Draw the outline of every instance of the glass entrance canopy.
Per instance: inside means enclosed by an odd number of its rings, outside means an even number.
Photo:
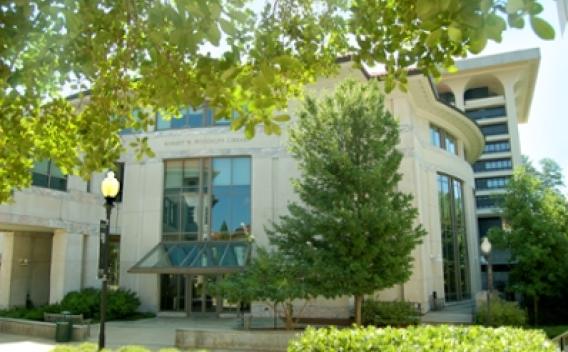
[[[248,262],[250,255],[251,247],[249,242],[245,241],[187,241],[181,242],[177,241],[175,242],[161,242],[157,245],[129,270],[130,273],[151,273],[174,274],[211,274],[228,273],[242,270]]]

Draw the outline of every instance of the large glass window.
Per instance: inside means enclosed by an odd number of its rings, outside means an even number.
[[[55,164],[50,160],[43,160],[35,164],[32,173],[32,185],[42,187],[65,191],[67,187],[67,178]]]
[[[173,160],[165,162],[164,202],[163,209],[163,239],[168,240],[187,240],[191,241],[210,238],[215,240],[244,238],[250,229],[251,219],[251,190],[250,157],[230,157],[228,158],[216,158]]]
[[[447,301],[454,301],[470,298],[470,287],[466,228],[463,190],[463,186],[461,181],[448,175],[438,174],[438,186],[440,213],[443,261],[444,283],[445,297]]]
[[[456,138],[452,136],[449,132],[439,127],[435,126],[430,126],[430,131],[431,143],[435,146],[445,150],[455,155],[458,155],[457,144]]]

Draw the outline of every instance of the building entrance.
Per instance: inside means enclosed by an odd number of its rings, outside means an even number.
[[[221,295],[216,295],[213,289],[213,284],[219,280],[223,280],[223,275],[192,275],[170,274],[162,274],[160,280],[161,294],[160,311],[184,312],[189,316],[218,315],[225,312],[236,312],[237,306],[230,303],[223,299]]]

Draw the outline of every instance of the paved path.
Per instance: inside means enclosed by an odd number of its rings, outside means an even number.
[[[183,328],[216,331],[222,332],[239,328],[239,320],[233,319],[201,318],[197,319],[179,318],[154,318],[134,321],[125,321],[107,322],[106,327],[106,347],[114,348],[125,345],[141,345],[155,352],[162,348],[174,347],[175,341],[175,328]],[[56,343],[52,340],[29,337],[22,335],[12,335],[0,333],[0,352],[49,352]],[[91,327],[91,336],[87,342],[98,343],[99,325],[94,323]],[[268,326],[272,325],[272,319],[256,319],[254,326]],[[75,342],[71,344],[79,344]]]

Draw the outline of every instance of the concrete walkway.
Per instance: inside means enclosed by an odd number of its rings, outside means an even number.
[[[162,348],[174,347],[175,341],[175,330],[179,328],[194,329],[223,332],[224,331],[232,331],[240,328],[240,321],[236,319],[223,319],[202,317],[197,319],[181,318],[165,318],[161,317],[134,321],[122,321],[106,322],[106,347],[113,348],[126,345],[141,345],[153,351],[157,351]],[[51,350],[56,343],[52,340],[34,338],[21,335],[0,334],[0,352],[46,352]],[[90,337],[87,342],[98,343],[99,324],[92,324]],[[273,323],[272,319],[258,319],[253,320],[253,327],[271,327]],[[72,344],[80,344],[80,342],[73,342]]]
[[[421,322],[427,324],[473,324],[473,316],[474,302],[470,300],[463,301],[446,305],[441,311],[431,311],[422,316]]]

